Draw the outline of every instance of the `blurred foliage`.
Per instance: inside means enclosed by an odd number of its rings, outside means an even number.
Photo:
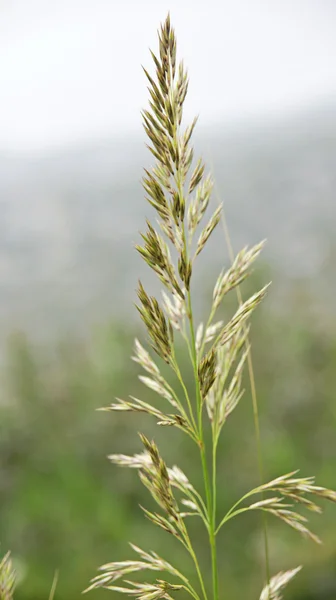
[[[57,568],[60,574],[55,598],[71,600],[79,597],[100,564],[133,556],[127,542],[131,541],[146,549],[153,549],[179,565],[186,561],[185,571],[193,576],[192,567],[178,543],[145,519],[139,505],[151,506],[151,500],[133,471],[112,466],[105,457],[112,452],[132,453],[141,449],[137,431],[154,436],[168,464],[177,464],[185,469],[193,483],[202,488],[197,454],[190,440],[171,428],[159,429],[150,418],[137,415],[95,412],[97,408],[108,405],[116,396],[125,397],[132,394],[144,399],[150,392],[138,380],[139,368],[131,359],[134,336],[143,334],[126,323],[116,322],[97,331],[86,341],[68,339],[51,348],[33,346],[23,333],[13,334],[8,342],[0,420],[0,535],[2,554],[10,548],[18,574],[17,600],[46,600]],[[252,329],[252,343],[261,421],[265,477],[269,478],[300,468],[302,476],[315,474],[320,485],[336,488],[335,400],[336,378],[336,332],[331,326],[321,327],[312,316],[310,289],[301,282],[300,289],[294,286],[285,300],[286,310],[276,310],[266,301],[255,314]],[[272,573],[302,564],[306,567],[286,591],[287,600],[333,600],[336,596],[336,523],[334,507],[326,505],[324,514],[312,519],[312,528],[324,541],[323,547],[316,547],[276,521],[268,519]],[[219,538],[220,575],[223,599],[258,598],[264,581],[262,529],[259,515],[252,513],[229,522]],[[219,449],[218,504],[223,513],[244,491],[259,483],[249,382],[246,376],[246,392],[240,404],[228,421]],[[190,521],[191,532],[203,564],[209,565],[207,546],[196,521]],[[266,279],[264,272],[247,281],[244,290],[244,297]],[[233,294],[228,300],[224,313],[232,312],[235,299]],[[95,591],[89,595],[94,600],[109,592]],[[184,372],[192,379],[189,367],[183,362]]]

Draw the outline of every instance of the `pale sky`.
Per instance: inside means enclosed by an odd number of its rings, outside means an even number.
[[[152,68],[148,48],[157,49],[156,31],[169,9],[177,35],[179,56],[185,60],[191,80],[186,112],[187,118],[199,113],[201,123],[205,124],[273,113],[336,99],[336,0],[54,0],[0,0],[0,151],[38,152],[86,140],[120,136],[123,131],[141,131],[140,109],[147,104],[147,89],[141,65]]]

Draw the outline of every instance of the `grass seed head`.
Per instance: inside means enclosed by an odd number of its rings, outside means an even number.
[[[9,551],[2,559],[0,563],[0,600],[12,600],[14,592],[16,580],[16,575],[11,558]]]

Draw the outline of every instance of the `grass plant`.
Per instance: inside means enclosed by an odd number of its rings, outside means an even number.
[[[158,426],[175,427],[190,438],[197,448],[200,468],[203,474],[204,489],[198,490],[178,466],[168,467],[158,448],[157,442],[140,433],[141,451],[134,455],[114,454],[109,457],[114,464],[135,469],[158,506],[157,512],[141,507],[146,517],[185,548],[194,564],[195,578],[191,581],[178,568],[151,550],[144,550],[131,544],[135,558],[103,565],[98,575],[92,579],[88,590],[101,587],[144,600],[171,599],[182,589],[196,600],[217,600],[226,596],[218,587],[218,561],[216,541],[227,522],[249,511],[257,511],[275,517],[304,536],[320,544],[319,539],[310,529],[301,509],[314,512],[322,512],[317,500],[336,500],[336,493],[315,484],[314,477],[300,477],[297,472],[287,473],[267,482],[263,482],[257,402],[249,341],[250,318],[267,293],[268,284],[243,302],[239,286],[249,274],[265,242],[241,250],[234,258],[226,230],[232,265],[221,271],[215,283],[209,313],[202,323],[196,324],[193,309],[192,283],[198,255],[204,251],[208,240],[223,216],[223,208],[220,204],[210,217],[206,216],[213,188],[212,177],[206,174],[202,158],[194,162],[194,152],[190,142],[197,118],[187,128],[182,126],[183,108],[188,88],[188,76],[182,61],[178,66],[176,59],[176,38],[168,16],[159,31],[159,54],[151,53],[155,68],[155,76],[144,70],[149,86],[149,108],[142,112],[144,128],[149,139],[148,147],[156,163],[151,169],[145,169],[143,185],[147,200],[157,213],[156,226],[148,221],[142,244],[135,247],[163,284],[162,299],[151,296],[139,281],[137,309],[147,330],[150,352],[136,338],[133,359],[144,369],[140,379],[144,385],[153,390],[165,401],[167,409],[163,410],[139,398],[120,399],[102,410],[146,413],[156,419]],[[247,492],[226,510],[216,502],[217,488],[216,464],[218,441],[224,427],[230,426],[230,416],[242,398],[242,373],[247,362],[250,377],[256,430],[259,448],[260,483]],[[212,590],[206,589],[204,573],[189,534],[189,520],[196,517],[206,530],[212,567]],[[271,577],[267,563],[265,585],[259,600],[281,600],[283,587],[301,570],[299,566]],[[188,391],[175,351],[177,336],[181,336],[190,359],[194,375],[194,391]],[[217,312],[227,295],[234,290],[238,293],[238,309],[228,321],[216,320]],[[140,571],[153,572],[152,582],[137,582],[128,578]],[[173,387],[161,373],[164,362],[172,370],[178,385]],[[204,430],[210,423],[212,444],[206,444]],[[265,560],[268,564],[267,529],[264,522]]]
[[[248,276],[263,247],[263,241],[234,255],[222,205],[216,207],[210,218],[206,217],[213,190],[211,175],[206,175],[203,159],[195,160],[191,140],[197,118],[188,127],[183,125],[183,109],[188,87],[188,77],[184,65],[176,62],[176,38],[168,15],[159,32],[159,54],[151,53],[155,69],[153,76],[144,68],[150,96],[149,108],[142,113],[144,127],[149,140],[148,147],[155,161],[154,167],[144,170],[143,185],[147,200],[157,215],[155,227],[149,220],[141,243],[136,249],[164,286],[160,299],[149,294],[139,281],[137,309],[148,333],[148,349],[135,338],[133,359],[144,371],[139,377],[143,385],[162,398],[157,405],[133,396],[120,400],[100,410],[143,413],[154,417],[159,427],[173,427],[189,437],[194,446],[203,480],[203,489],[197,489],[179,466],[169,467],[160,452],[157,442],[140,433],[140,450],[135,455],[113,454],[108,457],[114,464],[134,469],[158,506],[156,510],[140,507],[150,521],[181,544],[193,563],[194,577],[188,576],[176,565],[149,549],[145,550],[132,543],[133,558],[103,565],[86,590],[104,588],[143,600],[172,599],[183,591],[197,600],[227,600],[224,591],[219,589],[217,539],[228,522],[248,512],[259,511],[263,518],[266,581],[259,600],[281,600],[284,588],[302,567],[298,566],[271,576],[268,554],[267,516],[274,517],[317,544],[322,542],[311,530],[303,511],[321,513],[320,500],[336,501],[336,492],[315,484],[314,477],[300,476],[297,470],[264,482],[257,398],[249,337],[251,316],[267,293],[268,284],[244,301],[239,286]],[[249,373],[258,456],[260,481],[229,507],[218,506],[217,454],[219,439],[244,393],[242,379],[245,365]],[[211,305],[203,322],[196,324],[192,289],[196,260],[221,220],[223,224],[231,265],[221,271],[214,285]],[[196,519],[206,533],[212,565],[212,587],[208,589],[204,566],[199,559],[190,532],[190,519]],[[8,552],[0,561],[0,600],[12,600],[17,577]],[[189,389],[176,351],[178,335],[182,340],[194,374],[194,390]],[[218,319],[218,313],[227,295],[234,291],[237,295],[238,309],[226,322]],[[139,582],[129,577],[145,571],[152,573],[151,582]],[[58,576],[56,572],[49,597],[53,600]],[[167,368],[171,370],[171,380],[166,376]],[[210,428],[211,436],[204,434]]]

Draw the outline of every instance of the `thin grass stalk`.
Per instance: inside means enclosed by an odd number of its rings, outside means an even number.
[[[258,403],[255,379],[252,356],[251,346],[249,343],[249,337],[247,332],[245,344],[247,352],[247,362],[250,385],[255,433],[257,452],[259,476],[260,485],[264,485],[264,470],[261,439]],[[265,561],[265,571],[268,593],[268,600],[270,600],[270,592],[269,583],[271,578],[270,569],[270,559],[268,533],[267,514],[262,511],[263,533],[263,537]],[[234,260],[234,253],[228,226],[226,216],[224,205],[222,207],[221,219],[230,260],[233,265]],[[236,294],[239,305],[242,306],[243,302],[242,294],[240,284],[236,288]],[[215,184],[214,188],[218,204],[220,204],[218,189]],[[261,496],[264,500],[264,494],[262,491]],[[246,332],[246,326],[244,328]]]
[[[59,577],[59,573],[57,569],[54,574],[54,575],[51,588],[50,591],[48,600],[54,600],[55,595]]]
[[[214,488],[211,490],[210,480],[207,463],[205,441],[204,442],[203,426],[202,403],[199,378],[198,376],[197,359],[195,331],[193,317],[191,298],[190,292],[188,292],[188,316],[190,325],[191,343],[196,391],[196,395],[198,410],[198,421],[199,445],[201,457],[204,484],[207,504],[207,509],[209,517],[209,537],[211,552],[212,576],[213,596],[214,600],[218,600],[218,577],[217,554],[215,528],[216,496]],[[212,454],[213,460],[212,465],[213,479],[213,483],[216,484],[216,453],[214,441],[213,439],[213,449]]]

